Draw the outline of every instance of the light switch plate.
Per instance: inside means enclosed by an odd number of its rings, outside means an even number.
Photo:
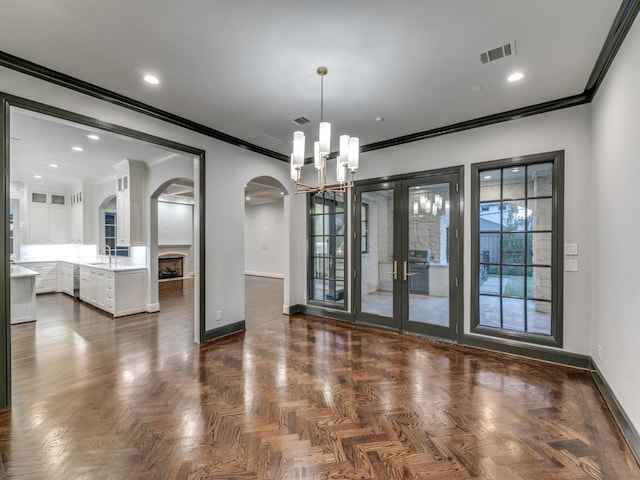
[[[576,243],[566,243],[564,247],[564,254],[567,255],[578,255],[578,244]]]
[[[565,259],[564,262],[564,271],[567,272],[577,272],[578,270],[578,259]]]

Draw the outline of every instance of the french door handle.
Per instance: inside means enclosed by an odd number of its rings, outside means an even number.
[[[409,262],[405,261],[403,263],[403,280],[406,281],[412,276],[415,274],[413,273],[409,273],[408,270],[408,263]]]
[[[398,277],[397,260],[394,260],[393,263],[393,279],[396,280],[397,280]]]
[[[391,272],[387,272],[388,274],[392,274],[394,280],[397,280],[398,276],[397,266],[397,262],[395,259],[393,262],[393,271]]]

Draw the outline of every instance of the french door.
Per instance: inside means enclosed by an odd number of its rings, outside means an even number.
[[[354,196],[355,216],[355,252],[354,307],[356,323],[368,324],[403,332],[420,334],[455,340],[462,323],[462,288],[461,281],[462,251],[460,197],[462,169],[450,169],[390,181],[361,184],[356,187]]]

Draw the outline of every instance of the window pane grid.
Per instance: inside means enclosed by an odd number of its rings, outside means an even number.
[[[479,274],[475,281],[479,283],[479,315],[476,320],[478,325],[517,332],[551,335],[553,330],[550,317],[552,298],[551,252],[554,238],[553,225],[553,190],[550,185],[552,164],[545,162],[540,164],[525,164],[496,169],[477,170],[480,189],[477,199],[478,229],[478,261]],[[546,183],[538,182],[538,176]]]
[[[309,296],[310,300],[330,303],[344,306],[344,257],[345,253],[344,230],[345,216],[342,195],[328,193],[318,193],[310,196],[309,224],[310,228],[309,240],[310,244],[309,253]]]

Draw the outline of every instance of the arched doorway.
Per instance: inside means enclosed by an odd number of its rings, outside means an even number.
[[[247,320],[247,328],[251,328],[255,316],[265,314],[265,305],[269,309],[269,313],[281,315],[286,308],[289,277],[287,271],[289,253],[288,248],[289,225],[285,218],[285,205],[288,193],[285,187],[275,178],[268,176],[259,176],[252,179],[244,185],[245,205],[244,263],[245,277],[245,316]]]
[[[161,301],[180,295],[188,296],[194,304],[194,311],[197,296],[196,289],[196,281],[199,250],[195,226],[198,221],[198,208],[193,179],[186,177],[194,172],[188,168],[189,159],[184,157],[183,161],[187,164],[184,172],[185,176],[163,179],[150,196],[149,214],[149,292],[150,304],[157,310],[162,309]],[[194,321],[194,340],[198,335],[198,325]],[[179,163],[180,159],[176,157],[175,162]]]

